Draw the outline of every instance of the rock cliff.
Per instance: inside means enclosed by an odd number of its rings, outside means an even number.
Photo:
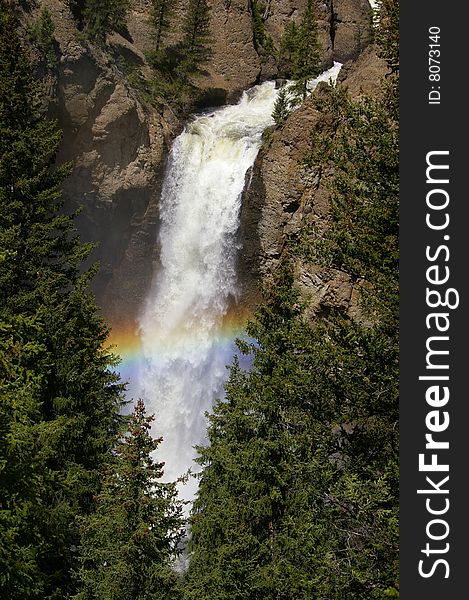
[[[64,134],[58,161],[72,161],[74,169],[65,186],[66,210],[81,209],[78,225],[82,239],[100,243],[91,258],[101,262],[101,271],[94,284],[98,302],[107,318],[115,325],[134,320],[146,295],[157,253],[158,204],[166,157],[173,139],[181,129],[187,115],[173,110],[169,102],[147,102],[131,85],[124,65],[131,65],[144,79],[154,77],[145,57],[153,45],[152,31],[148,21],[151,0],[133,0],[127,22],[127,33],[109,35],[104,49],[93,46],[77,28],[66,0],[41,0],[23,19],[26,27],[35,21],[44,6],[50,11],[54,23],[59,63],[51,83],[49,113],[57,118]],[[319,187],[314,193],[314,201],[308,196],[310,188],[296,160],[308,143],[306,134],[318,118],[307,102],[270,141],[256,164],[243,211],[244,271],[250,280],[268,272],[281,253],[285,235],[299,224],[309,210],[320,219],[327,213],[327,199]],[[253,0],[209,0],[213,57],[193,81],[199,106],[236,101],[243,90],[263,80],[280,76],[275,52],[287,22],[301,19],[308,0],[258,0],[266,33],[273,41],[273,49],[266,53],[255,45],[252,20]],[[329,67],[334,59],[343,62],[357,59],[369,42],[370,10],[368,0],[326,0],[316,2],[323,67]],[[363,76],[362,72],[375,68],[371,54],[359,60],[347,76],[351,85],[368,85],[374,75]],[[311,288],[316,285],[316,274],[303,273],[299,279]],[[175,20],[180,20],[184,1],[179,0]],[[248,296],[255,297],[252,284]]]
[[[158,202],[166,156],[173,138],[181,126],[180,120],[167,105],[161,103],[157,106],[144,102],[130,84],[121,66],[119,56],[149,72],[142,48],[117,34],[111,36],[106,47],[101,49],[88,42],[82,32],[78,31],[66,1],[44,0],[31,12],[24,15],[25,28],[32,25],[44,7],[49,10],[55,26],[54,35],[57,44],[58,66],[54,71],[49,92],[49,115],[57,119],[64,134],[57,162],[71,162],[74,170],[65,183],[65,210],[70,211],[81,210],[77,223],[81,239],[98,243],[90,260],[100,262],[101,269],[93,284],[98,302],[104,314],[115,325],[134,317],[144,297],[152,275],[152,262],[155,251],[158,215]]]
[[[298,232],[307,222],[322,231],[327,226],[330,201],[328,181],[334,172],[325,168],[319,176],[303,164],[311,143],[312,133],[327,116],[314,109],[312,99],[308,98],[301,107],[289,116],[284,126],[269,133],[270,139],[266,142],[257,159],[250,177],[250,184],[245,194],[241,217],[241,238],[242,250],[239,268],[243,283],[245,305],[254,306],[260,299],[259,282],[271,274],[283,254],[287,237]],[[299,289],[311,299],[310,310],[312,316],[333,307],[340,307],[351,315],[357,315],[359,290],[346,273],[297,262],[296,275]],[[347,88],[352,98],[357,98],[363,95],[374,95],[378,90],[380,81],[386,72],[386,63],[376,55],[374,48],[369,46],[356,61],[347,63],[342,70],[338,84]]]

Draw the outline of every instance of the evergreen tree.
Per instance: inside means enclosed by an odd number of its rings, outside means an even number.
[[[191,516],[191,561],[186,575],[185,598],[249,599],[255,597],[274,599],[346,598],[352,600],[398,597],[398,301],[398,145],[397,80],[391,78],[379,99],[353,103],[343,92],[331,90],[316,100],[316,108],[325,114],[321,134],[313,137],[311,154],[305,164],[317,172],[328,166],[334,169],[330,228],[319,236],[313,227],[303,227],[299,240],[292,240],[288,246],[293,264],[283,261],[247,333],[256,343],[240,343],[240,349],[254,357],[249,374],[234,364],[226,388],[226,401],[216,403],[209,424],[209,445],[199,449],[201,468],[199,492]],[[293,288],[293,265],[298,259],[337,268],[364,282],[362,311],[366,318],[355,322],[334,309],[311,325],[303,314],[307,305]]]
[[[99,43],[103,43],[108,33],[125,28],[127,14],[130,8],[130,0],[69,0],[70,7],[80,26],[84,28],[90,37]]]
[[[250,5],[252,21],[253,37],[254,48],[259,52],[260,51],[266,52],[273,49],[273,41],[271,37],[266,34],[264,20],[262,13],[264,9],[261,5],[258,0],[250,0]]]
[[[312,150],[306,161],[312,168],[329,163],[335,170],[332,191],[331,226],[321,242],[308,240],[311,232],[305,231],[307,242],[303,244],[304,256],[309,259],[324,261],[338,269],[348,272],[357,280],[361,279],[373,284],[364,294],[369,310],[376,313],[382,323],[387,322],[397,329],[398,297],[399,175],[399,100],[398,73],[393,73],[383,82],[380,97],[376,99],[366,98],[357,103],[351,101],[343,90],[331,90],[314,100],[317,109],[330,115],[331,120],[328,126],[312,139]]]
[[[38,19],[33,28],[33,32],[36,42],[40,49],[47,67],[50,70],[54,69],[57,65],[56,44],[54,36],[55,27],[50,12],[44,6]]]
[[[130,0],[87,0],[84,11],[84,16],[87,30],[90,36],[99,42],[103,42],[107,33],[125,28],[126,24],[126,18],[130,5]]]
[[[3,573],[0,579],[0,595],[13,599],[39,598],[43,600],[66,596],[72,588],[70,569],[74,559],[74,549],[78,542],[74,518],[89,511],[91,496],[99,490],[99,467],[107,460],[121,422],[122,386],[111,368],[116,362],[104,348],[108,331],[86,289],[92,272],[80,274],[80,267],[91,248],[82,245],[76,235],[72,217],[63,213],[60,186],[69,169],[67,165],[54,168],[53,163],[61,135],[54,124],[38,112],[38,88],[33,82],[30,64],[18,38],[16,20],[6,0],[0,0],[0,321],[5,336],[0,357],[4,379],[0,382],[1,408],[0,422],[5,438],[0,457],[1,536],[11,547],[2,558]]]
[[[281,50],[280,48],[281,57],[287,60],[289,63],[290,70],[292,67],[292,63],[295,52],[297,48],[297,44],[296,42],[299,35],[297,22],[293,21],[289,21],[286,25],[281,40]]]
[[[380,0],[378,9],[379,19],[379,24],[376,35],[377,41],[381,49],[381,54],[387,61],[392,73],[396,73],[399,68],[399,3],[395,0]]]
[[[170,28],[170,21],[171,15],[174,9],[174,0],[152,0],[150,18],[150,22],[154,29],[155,51],[159,52],[164,39]]]
[[[183,25],[183,30],[184,36],[182,44],[184,58],[183,65],[183,70],[190,72],[196,71],[199,66],[207,62],[211,55],[211,51],[209,44],[211,38],[210,27],[210,10],[206,0],[189,0],[187,9]]]
[[[210,419],[208,447],[198,449],[203,469],[191,521],[191,560],[186,577],[185,598],[249,599],[256,596],[271,599],[308,598],[381,598],[397,589],[397,452],[396,425],[398,418],[396,383],[398,365],[397,340],[385,326],[368,329],[336,315],[312,329],[302,315],[302,306],[292,288],[291,270],[278,273],[267,299],[248,332],[258,343],[241,347],[255,358],[251,373],[243,373],[235,362],[227,385],[227,400],[217,403]]]
[[[289,91],[287,86],[284,86],[280,91],[275,102],[272,117],[277,125],[282,125],[285,121],[289,114],[291,110],[290,108]]]
[[[41,387],[40,376],[29,367],[41,352],[39,345],[30,341],[37,327],[33,320],[11,317],[8,321],[3,318],[0,322],[1,335],[0,340],[0,536],[0,593],[2,597],[14,600],[18,599],[39,598],[43,589],[43,581],[38,563],[41,544],[40,526],[35,520],[41,513],[41,496],[44,490],[44,478],[38,467],[36,456],[38,445],[40,409],[37,401]],[[8,260],[4,254],[0,260]]]
[[[139,400],[134,409],[126,435],[121,438],[115,451],[115,460],[107,467],[101,491],[95,499],[95,511],[89,516],[81,520],[82,542],[80,560],[82,565],[78,573],[82,583],[82,590],[74,597],[78,600],[159,600],[175,598],[176,575],[171,567],[171,561],[176,555],[178,543],[181,537],[182,514],[181,503],[176,500],[177,491],[174,484],[165,484],[158,481],[163,475],[163,463],[155,463],[151,456],[163,439],[152,439],[150,432],[152,417],[146,417],[143,401]]]
[[[281,55],[287,60],[292,77],[296,82],[292,89],[298,98],[298,102],[306,97],[308,90],[307,85],[309,80],[317,76],[320,72],[320,62],[317,23],[314,9],[313,0],[308,0],[306,11],[299,25],[293,22],[288,23],[281,41]]]

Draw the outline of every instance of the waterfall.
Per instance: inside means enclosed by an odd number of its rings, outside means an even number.
[[[165,480],[172,481],[191,468],[195,469],[193,446],[204,441],[207,423],[204,413],[210,410],[214,399],[223,396],[223,387],[227,374],[226,365],[231,363],[235,350],[234,341],[241,323],[229,319],[230,310],[237,297],[236,264],[239,214],[246,173],[254,163],[261,144],[263,131],[273,123],[271,115],[278,92],[273,82],[266,82],[245,92],[237,105],[226,107],[194,117],[175,141],[169,159],[160,202],[159,263],[140,323],[143,358],[137,384],[138,393],[145,401],[148,412],[156,414],[155,435],[165,437],[158,453],[158,460],[165,460]],[[197,483],[192,479],[184,486],[180,486],[180,497],[191,500],[196,492]],[[336,64],[314,82],[336,78],[340,64]]]
[[[372,20],[373,22],[373,27],[377,27],[379,23],[380,19],[380,4],[379,0],[369,0],[369,4],[373,12]]]

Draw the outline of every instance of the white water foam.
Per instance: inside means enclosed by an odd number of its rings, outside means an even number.
[[[236,241],[241,203],[246,173],[253,164],[261,145],[263,131],[274,122],[271,116],[278,91],[272,81],[246,91],[237,105],[226,107],[195,117],[175,141],[168,163],[160,205],[160,262],[140,323],[144,362],[138,377],[139,395],[144,398],[148,411],[157,415],[153,434],[164,437],[157,459],[166,461],[165,481],[173,481],[190,468],[196,470],[194,445],[204,442],[207,424],[204,412],[210,410],[215,399],[224,395],[223,387],[227,374],[226,365],[230,363],[235,352],[233,331],[222,331],[222,322],[237,291],[235,263],[238,249]],[[335,81],[341,65],[335,62],[334,67],[311,82],[310,90],[320,81]],[[179,486],[181,498],[192,500],[198,484],[192,479],[185,486]]]
[[[376,27],[378,26],[380,18],[379,11],[380,13],[380,4],[381,4],[380,0],[369,0],[370,7],[372,8],[373,12],[373,26]]]

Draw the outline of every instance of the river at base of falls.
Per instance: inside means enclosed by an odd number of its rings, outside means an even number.
[[[160,204],[159,261],[139,324],[143,358],[134,387],[136,394],[144,399],[148,412],[157,415],[152,434],[164,439],[157,451],[157,460],[166,462],[164,481],[174,481],[189,469],[197,470],[194,445],[204,444],[207,425],[205,413],[210,410],[215,399],[223,397],[228,366],[236,352],[234,338],[242,334],[243,323],[229,312],[237,300],[236,258],[240,249],[237,239],[241,201],[247,171],[253,165],[261,145],[264,129],[273,124],[272,113],[278,93],[273,82],[266,82],[245,92],[237,105],[229,106],[194,117],[175,141],[169,157]],[[178,486],[181,499],[192,500],[197,490],[197,481],[190,477],[187,484]],[[314,81],[312,88],[320,81],[336,80],[341,64],[336,64]]]

